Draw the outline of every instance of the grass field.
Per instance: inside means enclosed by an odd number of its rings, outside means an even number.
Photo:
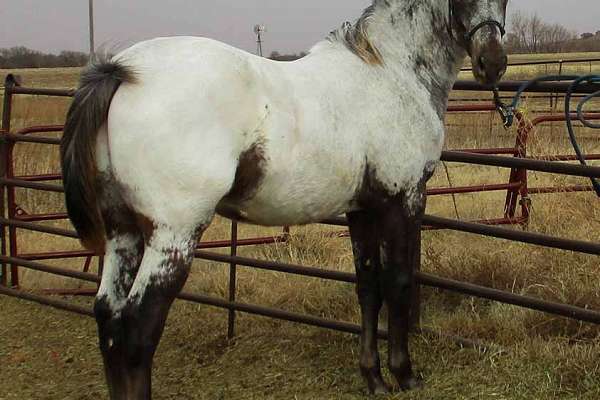
[[[411,342],[416,366],[425,379],[425,390],[390,396],[396,399],[600,399],[600,328],[502,304],[424,289],[422,325],[434,331],[476,339],[493,345],[486,349],[465,349],[434,335],[414,335]],[[174,306],[156,361],[154,386],[157,399],[360,399],[365,397],[357,368],[358,339],[352,336],[250,316],[240,315],[235,342],[225,340],[226,312],[181,302]],[[3,379],[0,399],[93,399],[106,396],[93,321],[0,296],[0,375]],[[453,232],[425,232],[423,239],[423,270],[433,274],[542,298],[600,310],[600,286],[598,282],[598,258]],[[351,285],[239,268],[239,300],[332,318],[358,322],[358,306]],[[349,240],[329,234],[336,229],[313,226],[292,228],[290,243],[240,249],[241,255],[348,271],[353,270]],[[600,206],[592,193],[534,196],[530,231],[600,242]],[[499,129],[496,115],[486,114],[449,116],[447,148],[513,146],[516,132]],[[503,192],[457,196],[455,205],[450,197],[430,197],[429,214],[470,219],[502,217],[504,198]],[[68,99],[20,98],[15,101],[13,128],[35,124],[62,123]],[[225,297],[227,292],[227,266],[196,260],[186,290]],[[41,145],[18,145],[16,174],[57,172],[58,152]],[[561,124],[541,126],[531,138],[530,151],[532,155],[572,153]],[[449,164],[449,173],[453,186],[507,182],[508,170]],[[74,88],[78,69],[15,71],[24,77],[26,86]],[[78,243],[22,231],[18,245],[22,253],[78,248]],[[62,196],[19,191],[16,202],[29,213],[62,211]],[[23,287],[33,290],[59,286],[77,289],[81,283],[23,270]],[[530,186],[561,185],[587,181],[531,173]],[[229,232],[229,222],[217,219],[204,239],[224,239]],[[600,140],[586,129],[579,129],[585,151],[600,153]],[[274,234],[277,230],[243,225],[239,236]],[[448,178],[440,166],[430,186],[448,186]],[[55,260],[54,264],[80,269],[78,264]],[[517,71],[528,78],[539,70]],[[89,305],[91,299],[69,299]],[[527,103],[527,109],[546,105]]]

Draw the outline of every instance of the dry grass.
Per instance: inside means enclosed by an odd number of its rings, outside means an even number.
[[[428,399],[455,398],[543,398],[596,399],[600,393],[599,328],[518,308],[427,289],[423,291],[423,325],[440,332],[474,338],[502,345],[508,353],[491,353],[457,348],[444,340],[418,335],[413,340],[416,362],[427,378],[427,390],[393,398]],[[156,389],[160,398],[251,398],[362,398],[360,380],[355,370],[356,339],[345,335],[246,316],[240,318],[236,343],[223,341],[226,319],[223,312],[180,302],[175,307],[157,360]],[[454,232],[425,232],[423,242],[423,269],[431,273],[513,292],[600,310],[600,287],[597,282],[598,258]],[[4,318],[0,334],[11,339],[0,350],[0,365],[15,382],[11,392],[0,399],[25,398],[94,398],[104,393],[94,341],[93,323],[2,298]],[[239,267],[238,300],[349,321],[358,321],[358,309],[353,288],[349,285]],[[240,249],[240,255],[352,271],[352,258],[348,240],[330,235],[335,229],[315,225],[293,228],[291,240],[284,244]],[[542,195],[534,197],[530,231],[600,242],[600,209],[592,193],[564,195]],[[500,147],[514,145],[515,133],[499,129],[495,115],[450,116],[447,148]],[[428,213],[466,219],[491,218],[503,216],[504,193],[458,195],[456,211],[450,196],[430,198]],[[16,100],[14,127],[61,122],[68,102],[39,98]],[[227,266],[196,260],[186,290],[223,296],[227,293]],[[58,154],[46,146],[19,144],[17,150],[17,174],[57,172]],[[508,182],[508,171],[497,168],[448,165],[453,186]],[[531,138],[530,154],[572,153],[561,124],[540,127]],[[19,243],[21,253],[79,248],[75,241],[22,232]],[[28,212],[55,212],[63,209],[61,196],[18,191],[17,202]],[[23,285],[34,290],[44,287],[81,287],[81,283],[23,270]],[[41,75],[26,71],[46,87],[73,87],[77,71],[64,71],[55,79],[50,71],[41,71]],[[531,186],[562,185],[587,181],[531,173]],[[218,218],[205,236],[206,240],[228,237],[229,223]],[[600,152],[600,142],[589,131],[579,130],[585,152]],[[242,225],[240,237],[274,234],[277,230]],[[449,180],[441,167],[430,186],[447,186]],[[57,261],[53,263],[80,269],[80,262]],[[33,373],[38,378],[32,387],[22,377]],[[88,393],[80,394],[79,384],[90,381]],[[62,379],[61,371],[73,371],[69,380]],[[63,388],[50,387],[46,382],[60,382]],[[36,395],[52,389],[46,397]]]

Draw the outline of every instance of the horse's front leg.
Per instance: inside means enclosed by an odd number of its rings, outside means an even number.
[[[420,257],[420,231],[425,205],[425,195],[424,190],[415,196],[410,196],[395,200],[390,205],[381,221],[380,249],[382,269],[380,280],[384,299],[388,309],[388,362],[390,371],[403,391],[421,386],[421,382],[413,373],[409,351],[408,340],[413,293],[415,286],[415,273]]]
[[[385,393],[389,391],[381,375],[380,360],[377,344],[378,316],[382,305],[382,299],[378,276],[381,270],[379,252],[379,244],[377,239],[376,220],[373,215],[365,211],[349,213],[347,216],[349,224],[357,278],[357,284],[356,288],[360,304],[361,312],[360,359],[359,367],[371,393]]]

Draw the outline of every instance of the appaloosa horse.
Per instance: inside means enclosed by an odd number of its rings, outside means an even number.
[[[444,115],[449,94],[466,54],[471,55],[475,77],[481,82],[494,83],[504,74],[507,60],[502,46],[507,0],[375,0],[354,24],[347,23],[319,43],[301,60],[285,63],[263,59],[210,39],[190,37],[160,38],[135,45],[108,61],[93,64],[83,74],[67,119],[61,152],[68,213],[85,246],[106,254],[105,267],[95,305],[99,337],[111,399],[150,399],[152,361],[172,302],[187,279],[195,245],[216,214],[264,225],[302,225],[347,213],[357,272],[362,321],[360,368],[371,393],[389,390],[381,376],[376,340],[378,313],[384,301],[389,309],[389,367],[400,388],[409,389],[420,385],[412,370],[408,347],[408,318],[415,265],[419,262],[421,222],[425,207],[425,187],[441,155],[444,138]]]

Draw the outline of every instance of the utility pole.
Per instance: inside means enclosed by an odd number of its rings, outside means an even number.
[[[93,0],[89,0],[89,30],[90,48],[89,55],[90,63],[92,63],[95,59],[95,55],[94,32],[94,13]]]

